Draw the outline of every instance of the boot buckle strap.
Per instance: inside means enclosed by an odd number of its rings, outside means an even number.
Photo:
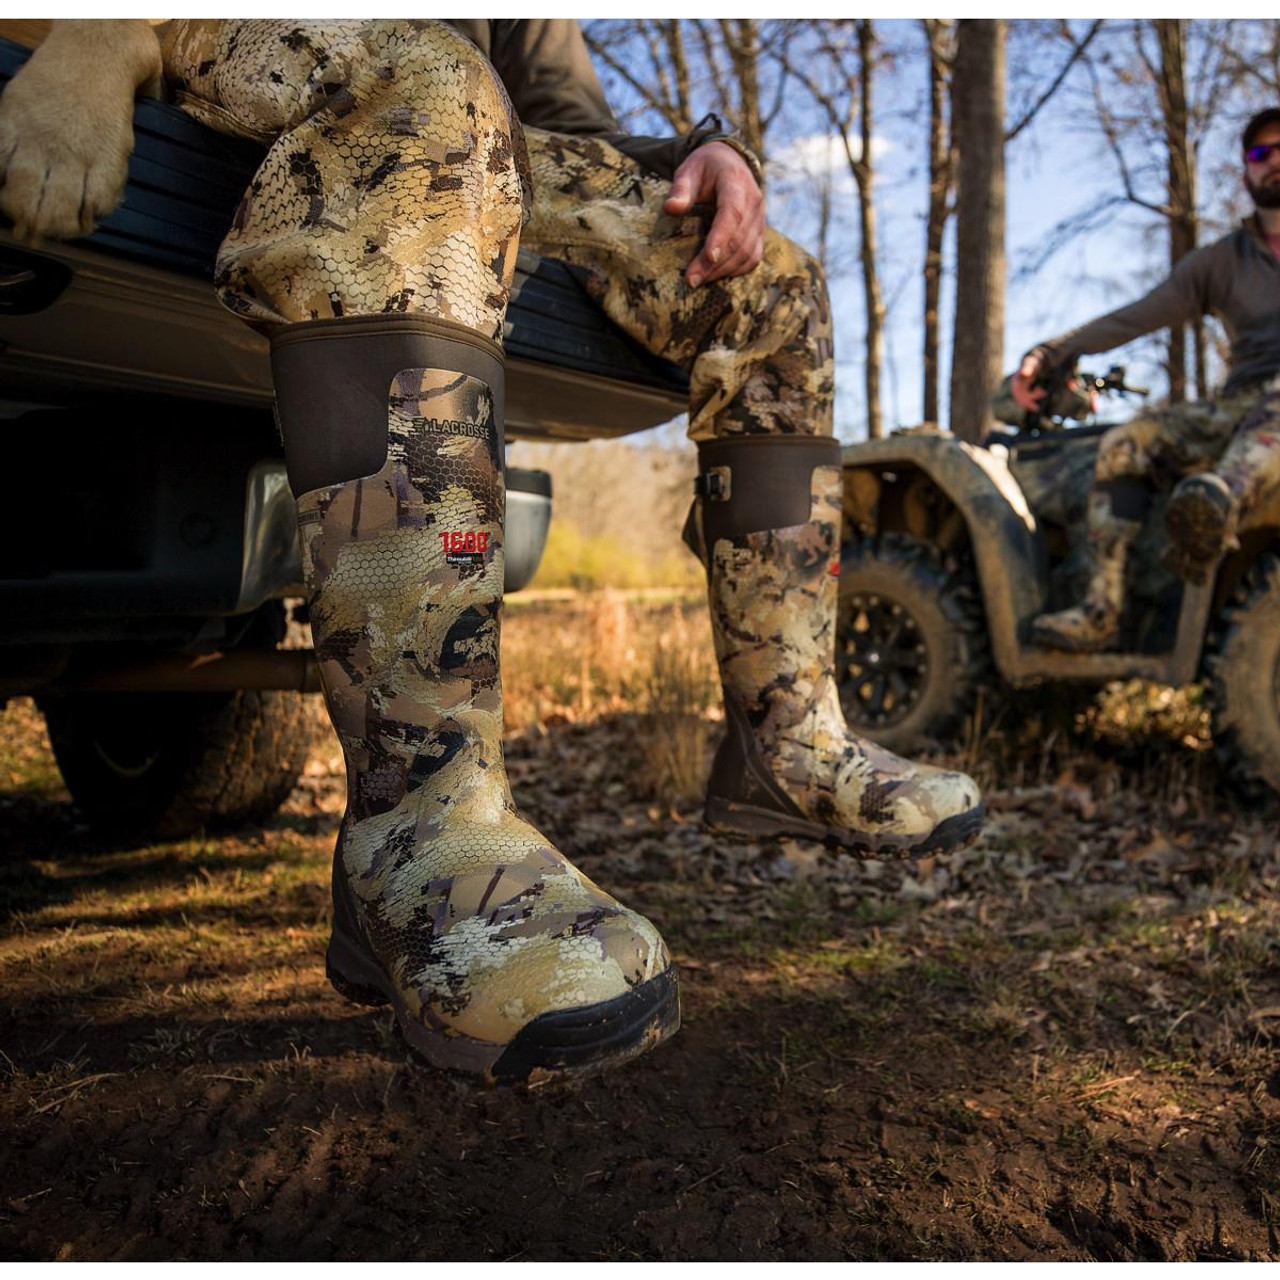
[[[696,496],[712,501],[728,501],[731,496],[731,469],[727,466],[718,466],[698,475],[694,481],[694,492]]]

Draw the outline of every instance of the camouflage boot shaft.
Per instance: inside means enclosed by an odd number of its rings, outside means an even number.
[[[828,437],[754,437],[699,445],[701,477],[685,535],[707,567],[713,632],[725,698],[727,734],[716,758],[709,787],[707,817],[712,826],[757,835],[796,835],[883,857],[910,856],[953,849],[971,841],[980,830],[983,810],[978,788],[967,776],[911,763],[854,734],[844,722],[834,669],[843,485],[839,445]]]
[[[679,1024],[674,977],[662,938],[646,919],[626,909],[568,862],[515,808],[503,764],[499,616],[504,577],[502,435],[496,402],[502,378],[496,348],[459,329],[451,340],[439,336],[442,326],[376,319],[297,326],[274,344],[286,445],[308,438],[306,457],[290,460],[294,484],[325,481],[324,466],[356,478],[313,484],[297,499],[314,639],[329,711],[346,757],[349,795],[334,867],[335,924],[328,965],[334,985],[353,999],[392,1004],[408,1044],[431,1063],[497,1080],[543,1078],[606,1065],[639,1054]],[[381,431],[360,415],[381,396]],[[301,422],[308,413],[323,416],[328,403],[329,425]]]

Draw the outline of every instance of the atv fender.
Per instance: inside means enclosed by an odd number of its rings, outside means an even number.
[[[1016,683],[1021,675],[1021,641],[1029,621],[1045,608],[1043,560],[1044,550],[1032,511],[1000,452],[972,446],[952,436],[933,433],[903,434],[848,446],[842,451],[846,472],[857,469],[881,474],[908,468],[924,473],[955,506],[965,523],[973,552],[995,666],[1004,678]]]

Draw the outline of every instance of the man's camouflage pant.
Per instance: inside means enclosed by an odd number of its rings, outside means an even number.
[[[806,252],[770,229],[763,262],[752,274],[690,289],[680,275],[706,234],[707,214],[674,219],[661,212],[669,184],[604,142],[520,128],[491,66],[468,40],[441,22],[426,20],[281,21],[185,20],[171,24],[162,37],[166,82],[183,110],[215,129],[262,141],[269,148],[217,257],[216,284],[226,306],[263,330],[336,316],[414,314],[454,321],[499,341],[522,229],[527,246],[586,269],[589,289],[611,319],[653,353],[679,364],[691,374],[689,435],[696,440],[737,433],[832,433],[833,361],[830,315],[822,269]]]
[[[1262,499],[1280,491],[1280,390],[1268,387],[1228,397],[1177,404],[1146,413],[1105,433],[1100,443],[1088,508],[1089,547],[1094,569],[1086,599],[1118,610],[1123,604],[1123,567],[1128,548],[1141,528],[1147,502],[1144,493],[1170,491],[1182,476],[1214,470],[1226,483],[1236,501],[1242,524],[1247,526],[1249,511]]]
[[[1100,443],[1095,472],[1097,484],[1106,485],[1123,480],[1141,479],[1158,491],[1167,491],[1184,475],[1213,470],[1224,480],[1243,510],[1280,484],[1280,385],[1217,399],[1176,404],[1140,416],[1105,433]]]

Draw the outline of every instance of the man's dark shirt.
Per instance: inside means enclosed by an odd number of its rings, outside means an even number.
[[[1027,354],[1039,356],[1047,369],[1080,356],[1107,351],[1158,329],[1185,323],[1210,311],[1222,321],[1230,342],[1230,366],[1223,394],[1230,395],[1257,385],[1280,371],[1280,266],[1253,216],[1233,232],[1183,258],[1161,285],[1139,300],[1036,347]]]

